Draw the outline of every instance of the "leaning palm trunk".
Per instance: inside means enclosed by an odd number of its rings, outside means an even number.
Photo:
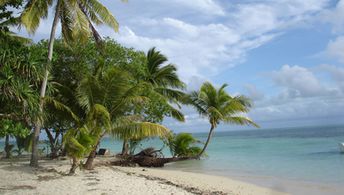
[[[215,128],[215,126],[213,125],[211,125],[211,128],[208,134],[207,140],[203,148],[199,154],[196,156],[199,158],[203,155],[209,143],[213,133],[213,131]]]
[[[79,160],[75,157],[73,157],[72,160],[73,161],[72,166],[69,172],[69,175],[74,175],[76,170],[79,166]]]
[[[95,147],[91,152],[88,157],[86,162],[84,166],[85,169],[90,170],[93,168],[93,162],[96,156],[96,152],[97,146],[95,146]]]
[[[93,162],[96,156],[96,151],[98,147],[98,146],[100,143],[100,141],[103,136],[101,136],[97,142],[97,143],[92,150],[88,157],[86,162],[84,166],[85,169],[90,170],[93,168]]]
[[[39,111],[41,115],[42,115],[44,107],[44,99],[46,91],[48,81],[49,71],[49,65],[51,64],[53,52],[54,41],[59,17],[60,7],[60,0],[59,0],[56,7],[55,14],[50,35],[49,43],[48,48],[48,61],[46,66],[45,67],[44,77],[42,83],[40,93],[40,98]],[[38,147],[40,131],[43,124],[43,120],[41,116],[39,117],[38,117],[36,122],[33,136],[32,147],[32,153],[30,162],[30,166],[35,167],[39,166],[38,165]]]

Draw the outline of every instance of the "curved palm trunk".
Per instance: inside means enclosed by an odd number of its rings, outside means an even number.
[[[60,8],[60,0],[59,0],[56,7],[55,14],[52,26],[51,31],[48,48],[48,61],[46,67],[45,65],[45,69],[43,81],[41,87],[40,94],[40,98],[39,111],[42,115],[44,107],[44,99],[46,91],[49,73],[49,66],[52,60],[53,48],[55,36],[56,33],[59,16]],[[43,119],[39,116],[36,122],[33,136],[32,147],[32,151],[30,163],[30,166],[35,167],[39,166],[38,165],[38,147],[40,131],[43,123]]]
[[[96,144],[91,152],[88,157],[86,162],[84,166],[85,169],[90,170],[93,168],[93,162],[96,156],[96,150],[97,150],[99,143],[100,145],[100,141],[102,137],[102,135],[97,142],[97,144]]]
[[[203,155],[209,143],[213,133],[213,131],[215,128],[214,124],[213,126],[212,124],[208,135],[208,136],[207,140],[202,150],[197,156],[199,158]]]

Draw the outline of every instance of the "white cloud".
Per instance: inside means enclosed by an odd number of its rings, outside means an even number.
[[[342,63],[344,63],[344,36],[339,36],[334,40],[332,40],[329,42],[325,51],[325,54],[329,56],[337,59]]]
[[[225,15],[225,11],[221,8],[222,7],[215,2],[216,1],[210,0],[172,0],[172,2],[175,2],[188,7],[189,8],[193,9],[197,9],[207,14],[213,15],[211,14],[218,15]]]
[[[324,22],[332,24],[333,26],[332,32],[336,34],[339,34],[344,33],[344,0],[339,0],[334,10],[325,10],[320,16],[320,17]]]
[[[244,55],[246,50],[253,48],[271,39],[272,37],[261,38],[254,40],[249,40],[239,43],[241,37],[231,29],[221,24],[197,25],[193,25],[176,19],[168,18],[157,20],[158,25],[153,28],[164,29],[163,33],[172,35],[168,38],[164,38],[144,36],[136,34],[133,30],[128,27],[124,27],[116,39],[125,45],[134,47],[138,49],[146,50],[151,47],[155,46],[169,57],[170,61],[177,64],[179,67],[180,74],[185,80],[192,76],[201,76],[215,74],[220,68],[224,69],[233,66],[235,60],[239,59]]]
[[[321,70],[329,73],[332,77],[332,78],[336,83],[341,91],[342,94],[344,94],[344,68],[331,65],[323,65],[319,66]]]
[[[120,1],[102,1],[118,19],[121,25],[119,35],[103,26],[98,27],[102,35],[113,37],[120,42],[128,46],[144,50],[155,46],[169,57],[171,61],[179,65],[180,74],[185,79],[194,76],[207,77],[215,75],[221,71],[225,70],[245,61],[248,52],[269,42],[284,32],[289,27],[296,26],[307,21],[309,17],[325,8],[331,0],[286,0],[274,1],[270,0],[246,2],[233,2],[214,0],[173,0],[167,1],[153,0],[134,0],[127,3],[120,3]],[[51,17],[47,23],[42,23],[36,37],[48,37],[47,33],[50,29]]]
[[[297,26],[301,23],[303,25],[308,22],[314,14],[324,10],[327,6],[330,1],[328,0],[310,0],[306,1],[302,0],[283,0],[275,1],[269,0],[271,1],[260,1],[257,3],[245,3],[234,6],[234,11],[230,16],[229,26],[234,22],[236,27],[244,34],[248,36],[259,36],[262,34],[273,31],[286,29]]]
[[[293,97],[308,97],[318,95],[323,93],[325,89],[319,81],[311,71],[303,67],[299,66],[295,66],[283,65],[280,71],[275,71],[271,74],[274,82],[278,85],[284,88],[284,92],[283,92],[282,96]]]
[[[314,68],[307,68],[299,66],[295,66],[283,65],[279,71],[273,71],[270,75],[271,78],[279,88],[278,94],[266,96],[263,98],[255,100],[255,107],[249,115],[254,119],[260,122],[271,121],[286,121],[311,119],[314,121],[325,121],[333,118],[337,119],[344,114],[344,68],[331,65],[321,65]],[[325,85],[322,77],[317,76],[316,71],[320,71],[329,76],[329,84]]]

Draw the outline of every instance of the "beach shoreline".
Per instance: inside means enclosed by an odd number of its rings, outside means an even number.
[[[258,174],[252,174],[246,172],[234,171],[230,175],[226,174],[218,174],[218,172],[211,172],[207,171],[205,172],[193,170],[188,170],[184,169],[180,170],[174,167],[170,168],[168,164],[165,170],[167,170],[190,173],[195,173],[200,174],[220,177],[229,178],[234,180],[252,184],[277,191],[284,192],[289,194],[298,195],[312,194],[313,195],[329,195],[327,194],[336,195],[340,195],[344,194],[344,187],[339,183],[323,183],[311,181],[296,179],[288,179],[284,177],[280,177]]]
[[[97,166],[93,171],[78,170],[76,175],[72,176],[64,176],[63,173],[67,173],[70,167],[70,160],[45,160],[41,162],[41,168],[35,169],[28,166],[28,160],[23,160],[19,161],[14,159],[9,161],[0,160],[0,193],[3,194],[217,194],[264,195],[283,195],[288,194],[279,191],[240,181],[224,177],[195,173],[152,168],[132,167],[102,166]]]

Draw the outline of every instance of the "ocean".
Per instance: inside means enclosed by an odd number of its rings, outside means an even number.
[[[303,127],[272,129],[242,130],[240,131],[216,132],[212,138],[207,150],[207,157],[201,160],[184,161],[169,164],[164,168],[169,169],[210,174],[223,176],[245,181],[295,194],[344,194],[342,186],[344,185],[344,154],[340,152],[339,143],[344,141],[344,126],[329,126],[325,127]],[[109,148],[113,151],[120,151],[121,146],[121,142],[107,138],[101,143],[101,147]],[[145,141],[141,147],[153,146],[160,149],[164,145],[160,140],[152,139]],[[197,133],[193,135],[201,141],[205,141],[208,133]],[[165,154],[169,155],[168,149],[164,148]],[[329,189],[328,193],[324,193],[323,189]]]
[[[251,182],[261,185],[291,192],[294,194],[303,194],[299,188],[289,190],[284,186],[299,185],[301,181],[306,187],[311,184],[320,185],[335,188],[344,185],[344,154],[340,152],[338,143],[344,142],[344,126],[329,126],[327,127],[306,127],[271,129],[243,130],[239,131],[217,132],[213,136],[206,152],[207,156],[201,160],[184,161],[169,164],[164,168],[169,169],[218,175]],[[101,148],[108,148],[113,153],[117,153],[121,151],[122,142],[109,138],[104,138],[101,144]],[[139,149],[151,146],[159,149],[163,147],[163,143],[157,139],[151,139],[143,142]],[[193,135],[198,139],[202,141],[206,140],[207,133],[197,133]],[[168,148],[166,146],[163,150],[166,156],[170,155]]]

